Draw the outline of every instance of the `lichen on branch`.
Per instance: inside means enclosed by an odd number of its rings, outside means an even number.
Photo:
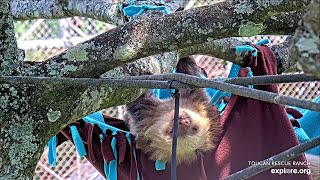
[[[319,11],[320,7],[320,0],[313,0],[308,7],[307,10],[302,19],[299,23],[299,26],[296,31],[291,44],[290,49],[290,58],[292,58],[293,62],[297,62],[298,68],[302,70],[307,74],[311,74],[317,77],[320,77],[320,15]]]
[[[281,3],[268,3],[262,4],[253,0],[251,10],[249,15],[243,11],[240,11],[239,3],[222,2],[209,6],[173,13],[169,15],[159,17],[139,18],[100,35],[90,40],[69,49],[66,52],[56,56],[42,63],[35,65],[24,71],[26,75],[60,77],[98,77],[106,71],[141,58],[161,53],[173,51],[194,45],[204,43],[216,39],[238,36],[239,30],[249,23],[263,23],[263,28],[255,32],[265,34],[270,32],[277,33],[283,33],[283,28],[278,20],[278,26],[268,24],[270,17],[277,17],[273,14],[268,14],[268,12],[278,11],[280,13],[288,12],[294,10],[300,11],[308,3],[305,1],[281,1]],[[281,23],[287,24],[286,21]]]
[[[121,15],[119,11],[119,4],[100,0],[99,1],[85,0],[65,0],[61,1],[55,0],[11,0],[10,2],[11,8],[11,12],[15,20],[45,19],[54,19],[71,17],[75,16],[79,16],[91,18],[115,25],[119,25],[122,24],[122,20]]]

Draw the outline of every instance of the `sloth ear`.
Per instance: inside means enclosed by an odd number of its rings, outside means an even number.
[[[137,121],[138,122],[144,118],[142,117],[148,117],[149,114],[156,111],[158,107],[161,102],[161,100],[156,98],[151,92],[146,92],[134,101],[129,103],[126,105],[127,109],[127,111],[133,120]]]
[[[196,88],[194,89],[181,89],[180,92],[180,98],[183,99],[188,99],[189,102],[198,103],[208,103],[210,99],[209,98],[209,97],[203,88]]]
[[[200,77],[200,73],[202,73],[202,69],[199,67],[197,65],[194,59],[190,56],[186,57],[184,57],[180,59],[176,67],[176,72],[178,73],[182,73],[191,75]]]
[[[198,66],[197,65],[194,59],[190,56],[182,58],[181,58],[178,63],[176,68],[177,70],[176,72],[180,73],[189,74],[195,76],[200,77],[200,74],[203,74],[205,76],[207,75],[203,73],[203,69],[202,69]],[[209,100],[209,98],[203,88],[199,88],[195,89],[184,89],[180,90],[180,94],[181,98],[187,98],[191,101],[189,102],[208,102]]]

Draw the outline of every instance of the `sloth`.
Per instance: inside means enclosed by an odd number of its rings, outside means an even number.
[[[196,159],[198,155],[199,155],[216,148],[219,135],[221,134],[221,130],[219,122],[219,115],[217,110],[213,105],[209,104],[209,98],[204,89],[180,89],[180,99],[179,116],[177,151],[177,163],[189,163]],[[174,106],[174,99],[169,99],[161,100],[157,98],[150,92],[147,92],[126,106],[128,118],[127,123],[131,133],[137,135],[136,144],[136,148],[147,154],[151,160],[156,160],[164,162],[170,162],[172,154],[172,138],[173,132]],[[179,60],[176,68],[176,72],[199,76],[202,71],[191,57],[186,57]]]

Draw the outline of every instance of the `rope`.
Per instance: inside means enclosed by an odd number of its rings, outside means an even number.
[[[176,168],[177,167],[176,160],[177,141],[178,132],[178,128],[179,112],[179,104],[180,94],[178,90],[174,90],[176,91],[172,94],[175,99],[174,119],[173,132],[172,150],[172,155],[171,172],[171,180],[175,180],[177,179],[177,175]]]

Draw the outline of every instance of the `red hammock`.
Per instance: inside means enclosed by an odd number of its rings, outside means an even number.
[[[285,110],[284,106],[238,96],[232,95],[225,110],[221,119],[221,123],[224,131],[223,136],[217,149],[201,156],[191,164],[180,164],[177,168],[177,173],[178,179],[185,180],[210,180],[221,179],[251,165],[248,163],[253,161],[257,162],[270,157],[299,144]],[[117,172],[119,180],[136,180],[138,171],[141,180],[161,180],[170,179],[170,164],[167,164],[166,169],[162,171],[155,170],[155,162],[150,160],[147,155],[136,149],[136,161],[134,155],[134,137],[130,146],[124,134],[119,132],[116,136],[117,140],[118,160]],[[110,143],[113,135],[110,132],[106,134],[102,142],[100,142],[101,129],[95,125],[80,120],[72,124],[77,126],[80,135],[85,144],[86,151],[88,152],[86,157],[101,174],[105,177],[104,168],[104,161],[109,162],[115,159]],[[257,58],[251,57],[246,64],[250,66],[254,76],[263,75],[273,75],[277,74],[277,63],[271,50],[266,46],[255,46],[258,50],[258,54]],[[268,180],[279,179],[296,180],[302,180],[311,178],[305,174],[273,174],[268,170],[249,179]],[[123,130],[129,131],[123,121],[115,118],[105,116],[105,122],[108,124]],[[72,137],[68,126],[62,132],[57,135],[59,144],[68,139],[72,141]],[[277,85],[271,85],[257,86],[253,88],[278,93]],[[307,169],[307,166],[292,166],[279,166],[275,168],[298,169]],[[301,154],[300,156],[286,163],[293,164],[293,160],[303,162],[307,159]],[[246,67],[239,72],[239,76],[246,76]]]

